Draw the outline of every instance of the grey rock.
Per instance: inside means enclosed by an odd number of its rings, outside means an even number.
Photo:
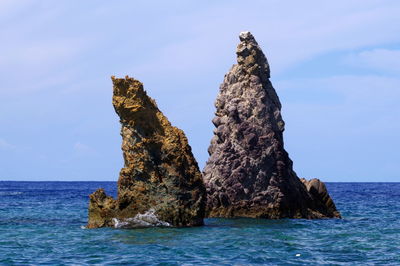
[[[203,176],[207,191],[207,216],[213,217],[311,218],[340,217],[332,200],[329,208],[325,197],[321,197],[321,193],[314,193],[306,188],[293,170],[292,162],[284,148],[283,135],[285,124],[281,115],[281,104],[277,94],[270,81],[270,69],[267,59],[253,36],[250,32],[242,32],[239,36],[240,42],[237,48],[237,62],[225,76],[215,103],[216,110],[215,117],[212,121],[216,128],[208,150],[210,156],[203,171]],[[325,188],[326,196],[330,198]]]

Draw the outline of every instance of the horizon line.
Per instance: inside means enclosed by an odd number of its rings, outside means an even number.
[[[0,180],[0,182],[118,182],[118,180]],[[322,181],[325,183],[400,183],[400,181]]]

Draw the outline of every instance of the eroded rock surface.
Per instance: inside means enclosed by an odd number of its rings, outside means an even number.
[[[104,190],[100,189],[90,195],[88,228],[92,228],[118,225],[137,227],[146,223],[158,225],[185,226],[193,226],[202,225],[205,212],[205,187],[196,161],[183,131],[171,125],[167,119],[158,108],[154,100],[147,96],[140,81],[127,77],[125,79],[112,77],[113,87],[113,105],[120,118],[124,166],[121,170],[118,182],[118,198],[115,200],[105,194]],[[138,221],[138,225],[133,224]]]
[[[335,208],[328,207],[325,198],[317,194],[308,191],[293,170],[292,162],[284,148],[283,136],[284,124],[281,115],[281,103],[270,81],[270,69],[266,58],[256,41],[250,32],[242,32],[239,37],[240,42],[237,48],[237,62],[225,76],[215,103],[216,109],[215,117],[212,121],[216,128],[208,151],[210,156],[203,173],[208,195],[207,204],[207,212],[210,217],[251,217],[274,218],[308,218],[341,217]]]
[[[323,203],[328,211],[328,213],[332,213],[334,217],[340,217],[340,213],[338,212],[334,203],[328,192],[326,187],[324,183],[320,180],[316,178],[310,179],[312,180],[307,180],[301,177],[301,181],[305,186],[308,192],[312,195],[314,199],[318,200]]]

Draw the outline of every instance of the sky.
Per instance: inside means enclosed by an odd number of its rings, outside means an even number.
[[[215,99],[224,75],[235,62],[238,34],[242,31],[251,31],[266,55],[271,68],[271,80],[283,105],[282,114],[286,124],[284,135],[285,147],[294,163],[294,168],[299,177],[316,178],[330,182],[400,182],[400,103],[400,0],[282,1],[278,0],[230,1],[140,1],[0,0],[0,144],[0,180],[45,180],[74,181],[81,180],[116,181],[123,164],[119,120],[111,105],[112,89],[111,76],[123,77],[128,75],[142,81],[149,95],[156,100],[160,109],[174,125],[184,130],[201,170],[208,157],[207,149],[212,136]]]

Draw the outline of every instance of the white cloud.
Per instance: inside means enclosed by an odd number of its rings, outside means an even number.
[[[15,146],[5,140],[0,138],[0,150],[14,150],[15,148]]]
[[[82,49],[83,45],[79,40],[69,39],[58,39],[56,40],[32,41],[28,43],[24,43],[10,47],[6,54],[9,56],[4,58],[1,63],[7,66],[14,65],[18,67],[24,66],[31,69],[40,67],[41,68],[51,67],[55,64],[64,63],[68,59],[78,54],[78,52]]]
[[[68,64],[72,62],[75,64],[78,57],[88,46],[90,38],[83,37],[78,31],[73,34],[67,34],[63,33],[62,23],[63,19],[68,19],[65,15],[65,10],[63,10],[63,4],[57,4],[49,2],[17,1],[11,1],[4,4],[3,1],[0,5],[0,14],[5,11],[6,15],[0,18],[2,25],[0,29],[0,35],[4,37],[4,41],[0,43],[0,51],[1,55],[0,66],[0,70],[3,74],[0,78],[1,87],[0,93],[10,95],[16,95],[30,91],[36,91],[39,89],[45,89],[52,85],[57,85],[61,87],[62,82],[54,82],[55,80],[64,81],[71,76],[72,71]]]
[[[397,102],[400,98],[400,78],[396,78],[376,76],[357,76],[347,75],[316,79],[302,79],[289,81],[287,84],[277,82],[275,87],[283,89],[282,94],[287,100],[284,106],[284,112],[292,113],[287,124],[295,130],[306,125],[310,128],[315,127],[315,131],[321,135],[334,136],[338,138],[342,138],[343,143],[350,143],[361,136],[371,138],[376,138],[388,141],[386,135],[394,136],[400,134],[400,123],[397,122],[400,116],[400,107]],[[291,98],[289,94],[295,94],[296,99]]]
[[[283,103],[283,117],[286,123],[285,139],[286,147],[295,164],[295,168],[300,176],[318,176],[330,181],[355,181],[359,180],[378,181],[390,180],[395,181],[396,171],[384,167],[398,163],[398,152],[396,148],[400,145],[398,137],[400,133],[400,107],[397,102],[400,97],[400,78],[376,76],[365,76],[347,75],[324,78],[292,80],[288,81],[274,82]]]
[[[80,156],[93,154],[95,152],[93,148],[86,144],[80,142],[76,142],[73,147],[74,151],[78,154],[76,155],[80,155]]]
[[[13,0],[3,0],[1,1],[0,2],[0,15],[5,16],[12,14],[16,11],[22,8],[32,1],[26,0],[15,1]]]
[[[201,71],[220,67],[222,62],[226,64],[234,64],[234,48],[238,42],[237,34],[243,30],[251,30],[269,58],[273,73],[279,73],[300,62],[328,52],[340,51],[374,45],[380,45],[400,41],[400,22],[397,17],[400,12],[400,3],[392,1],[361,1],[336,1],[332,2],[310,1],[293,2],[289,3],[282,1],[256,1],[251,5],[245,5],[241,2],[232,2],[228,5],[215,5],[203,10],[175,17],[164,22],[174,31],[181,31],[183,35],[188,37],[185,41],[180,39],[166,47],[161,47],[152,53],[158,54],[145,63],[145,71],[169,73],[178,71],[188,73],[202,69]]]
[[[195,150],[202,154],[199,161],[207,159],[206,149],[212,131],[210,121],[214,108],[212,104],[223,76],[235,61],[235,51],[240,30],[251,30],[269,59],[273,77],[307,60],[326,53],[337,52],[339,56],[363,49],[370,49],[364,54],[356,54],[356,59],[385,67],[389,65],[392,70],[399,66],[386,54],[375,48],[400,43],[400,2],[388,0],[288,1],[268,0],[255,0],[246,5],[243,1],[187,2],[173,0],[160,4],[128,2],[117,4],[108,1],[96,4],[83,2],[77,5],[69,1],[0,1],[0,35],[5,36],[0,45],[0,78],[3,115],[2,121],[9,121],[7,114],[11,113],[20,120],[10,120],[10,131],[20,132],[20,121],[33,129],[38,125],[48,125],[53,130],[55,121],[51,115],[32,120],[41,109],[65,118],[56,120],[64,130],[57,132],[61,139],[68,137],[68,123],[72,120],[84,119],[82,115],[71,117],[71,113],[87,114],[89,109],[95,113],[96,108],[111,108],[109,101],[111,94],[109,75],[133,75],[143,81],[170,120],[185,129]],[[299,144],[308,133],[301,128],[315,130],[314,134],[326,134],[351,145],[350,139],[370,131],[368,136],[398,132],[396,121],[400,115],[397,105],[399,82],[397,78],[346,75],[320,79],[296,80],[274,83],[283,101],[285,119],[289,128],[296,128],[293,140]],[[95,152],[86,143],[66,141],[64,149],[83,156]],[[334,146],[322,141],[315,144],[328,150]],[[96,124],[102,116],[93,116],[91,121]],[[99,147],[95,140],[90,140],[92,147]],[[141,10],[132,17],[132,10]],[[90,96],[90,104],[83,101]],[[45,130],[43,134],[54,135]],[[326,60],[320,64],[330,64]],[[109,154],[111,159],[116,154]]]
[[[391,73],[400,73],[400,50],[382,49],[371,49],[373,50],[368,50],[360,52],[356,54],[352,54],[346,57],[345,57],[344,61],[347,63],[358,67],[367,68],[385,71]]]
[[[400,78],[371,75],[367,76],[345,75],[323,78],[300,79],[285,81],[279,81],[274,83],[276,88],[280,91],[290,104],[296,105],[303,105],[306,110],[312,108],[336,111],[345,115],[349,123],[358,123],[356,117],[369,118],[371,123],[376,119],[386,119],[393,118],[400,115],[400,107],[397,100],[400,99]],[[397,125],[399,123],[390,123],[385,126]],[[349,127],[355,129],[362,129],[362,127]],[[329,123],[332,121],[325,121]]]
[[[61,75],[72,69],[82,72],[98,72],[98,75],[131,73],[139,77],[152,78],[156,75],[174,80],[194,75],[202,79],[207,75],[220,71],[222,75],[235,61],[235,48],[238,41],[237,34],[244,29],[252,31],[267,55],[271,64],[272,75],[283,72],[294,65],[324,53],[400,41],[400,24],[398,17],[400,10],[400,3],[396,1],[357,0],[328,2],[314,1],[289,2],[279,1],[260,1],[247,5],[240,1],[233,1],[222,3],[187,3],[173,2],[155,7],[151,4],[144,4],[139,7],[144,13],[129,19],[122,19],[125,15],[117,15],[131,8],[130,4],[99,3],[98,5],[82,5],[79,9],[65,2],[44,1],[40,3],[28,1],[16,5],[13,1],[1,2],[0,9],[10,11],[0,30],[0,34],[7,37],[7,41],[0,43],[2,58],[0,68],[7,80],[0,80],[3,89],[18,93],[23,90],[28,90],[50,76]],[[84,52],[96,54],[96,58],[103,58],[104,62],[86,62]],[[142,26],[142,20],[157,13],[157,18],[151,18],[151,23]],[[173,9],[176,5],[177,12],[164,12],[165,8]],[[23,83],[18,73],[24,72]],[[13,87],[3,85],[7,82],[12,83]],[[59,83],[60,90],[64,84]]]

